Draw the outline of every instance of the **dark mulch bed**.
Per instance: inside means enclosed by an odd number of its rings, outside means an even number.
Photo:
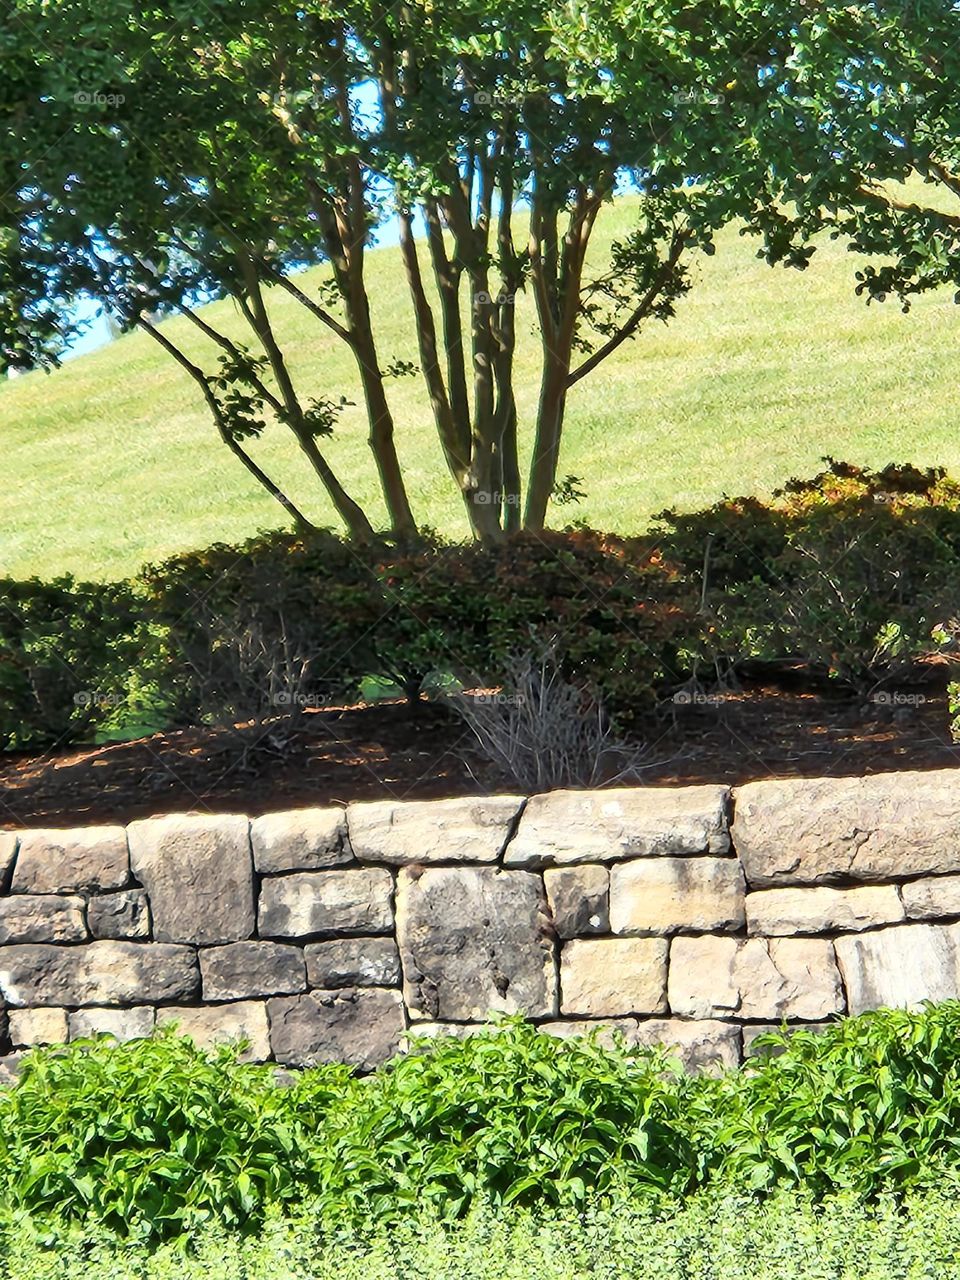
[[[254,815],[283,808],[381,798],[432,798],[509,788],[509,783],[477,758],[469,731],[441,704],[424,703],[417,709],[393,703],[313,711],[284,751],[250,750],[264,734],[263,726],[237,731],[186,730],[158,734],[133,742],[39,754],[0,755],[0,827],[89,824],[175,811],[238,811]],[[640,783],[737,782],[774,776],[840,775],[960,766],[960,749],[949,736],[945,670],[934,669],[918,684],[864,701],[837,695],[797,671],[743,681],[739,690],[677,702],[644,727],[646,754]]]

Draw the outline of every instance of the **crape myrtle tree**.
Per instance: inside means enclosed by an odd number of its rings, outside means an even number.
[[[763,74],[769,91],[765,120],[756,124],[755,140],[770,163],[771,191],[780,202],[756,206],[753,226],[765,236],[765,252],[771,261],[789,260],[801,265],[813,255],[812,235],[826,227],[855,253],[869,257],[856,272],[857,290],[869,302],[897,298],[907,311],[914,295],[945,286],[960,289],[960,9],[954,0],[881,0],[846,6],[807,5],[799,10]]]
[[[768,7],[742,0],[690,4],[681,0],[422,0],[389,6],[364,0],[215,0],[146,4],[123,0],[9,0],[0,22],[3,58],[0,223],[0,354],[9,368],[54,362],[68,323],[56,300],[91,295],[124,327],[143,329],[193,379],[225,444],[303,529],[311,522],[255,461],[248,444],[270,424],[291,431],[352,537],[370,540],[374,525],[329,461],[327,445],[345,402],[345,388],[297,384],[270,303],[277,290],[287,294],[354,357],[390,533],[408,539],[418,532],[398,454],[389,379],[410,374],[423,380],[446,462],[475,537],[492,540],[521,526],[542,529],[556,481],[569,392],[650,321],[668,319],[691,283],[691,265],[729,219],[766,204],[767,165],[753,136],[766,93],[763,70],[774,56]],[[420,355],[417,366],[381,349],[366,266],[377,226],[395,218]],[[514,382],[516,352],[527,341],[540,350],[540,390],[534,421],[519,422]],[[591,255],[596,227],[619,190],[631,199],[629,231]],[[213,324],[203,302],[230,297],[249,330],[242,343]],[[178,344],[162,317],[184,315],[198,333],[198,344]],[[328,281],[318,289],[301,270],[328,263]],[[533,297],[532,324],[516,317],[519,294]]]

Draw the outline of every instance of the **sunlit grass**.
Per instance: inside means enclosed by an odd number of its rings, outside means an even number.
[[[924,298],[905,316],[895,303],[868,307],[852,291],[857,260],[836,243],[825,244],[806,273],[770,268],[755,257],[756,244],[729,228],[716,255],[697,264],[697,284],[668,326],[655,324],[572,391],[560,474],[577,474],[588,497],[577,507],[554,508],[554,524],[581,517],[596,526],[628,532],[643,528],[651,514],[671,504],[690,509],[728,492],[767,491],[794,473],[811,473],[824,453],[878,466],[893,459],[960,469],[954,404],[960,368],[960,317],[949,294]],[[35,374],[0,385],[0,427],[5,473],[0,492],[0,573],[118,575],[179,549],[235,539],[281,523],[282,513],[220,444],[193,383],[145,335],[135,334],[70,362],[53,375]],[[419,520],[453,536],[465,534],[461,505],[442,464],[429,409],[417,378],[389,384],[411,496]],[[285,294],[273,298],[274,312],[303,395],[360,397],[351,361],[333,337]],[[371,290],[381,336],[381,360],[417,359],[415,334],[397,251],[390,247],[370,255]],[[332,510],[286,431],[273,426],[254,450],[258,459],[317,521],[333,523]],[[382,518],[362,411],[354,406],[346,411],[328,454],[353,493]],[[520,300],[523,353],[519,374],[522,445],[529,449],[539,370],[528,298]],[[239,336],[243,325],[229,302],[214,305],[211,315]],[[171,321],[170,335],[195,340],[185,321]],[[612,215],[622,227],[631,219],[625,204]]]

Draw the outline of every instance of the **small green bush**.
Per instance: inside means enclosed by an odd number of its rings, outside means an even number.
[[[43,747],[92,735],[97,727],[121,716],[127,702],[132,674],[142,662],[148,638],[144,607],[132,585],[124,583],[101,584],[79,583],[68,577],[49,583],[0,579],[0,749]]]
[[[659,1054],[618,1045],[605,1049],[588,1037],[561,1041],[521,1022],[511,1022],[497,1032],[466,1037],[443,1037],[391,1062],[333,1115],[321,1154],[323,1201],[330,1211],[362,1214],[370,1208],[380,1220],[419,1203],[445,1216],[457,1215],[475,1198],[495,1205],[581,1203],[591,1193],[630,1188],[683,1193],[693,1184],[697,1158],[687,1117],[689,1094],[700,1086]]]
[[[750,662],[800,662],[863,695],[907,672],[920,659],[941,650],[943,627],[960,612],[960,486],[939,470],[920,471],[908,466],[891,466],[876,472],[827,459],[829,467],[811,480],[792,480],[768,502],[753,498],[726,499],[707,510],[687,515],[664,511],[659,518],[662,553],[702,598],[701,626],[683,657],[697,672],[709,672]]]
[[[268,1204],[283,1204],[316,1189],[310,1152],[321,1142],[329,1106],[340,1097],[350,1073],[343,1067],[327,1067],[302,1075],[293,1086],[277,1087],[274,1068],[238,1063],[231,1049],[210,1056],[170,1033],[119,1045],[107,1038],[28,1054],[17,1087],[0,1093],[0,1198],[5,1204],[70,1220],[89,1217],[117,1230],[148,1237],[176,1235],[213,1216],[228,1224],[257,1221]]]
[[[787,1188],[819,1200],[847,1192],[872,1198],[940,1184],[960,1173],[960,1001],[917,1012],[885,1011],[841,1022],[821,1033],[799,1031],[770,1037],[777,1051],[718,1077],[686,1075],[661,1052],[598,1044],[593,1038],[556,1039],[516,1020],[477,1035],[428,1041],[362,1080],[338,1066],[303,1071],[293,1084],[276,1084],[274,1067],[239,1064],[228,1050],[209,1057],[172,1035],[118,1046],[108,1041],[33,1051],[19,1085],[0,1096],[0,1205],[61,1221],[97,1221],[148,1239],[180,1234],[207,1220],[257,1226],[267,1210],[311,1198],[324,1229],[400,1221],[413,1211],[453,1221],[483,1203],[494,1208],[582,1208],[599,1196],[659,1203],[708,1189],[746,1191],[765,1197]]]

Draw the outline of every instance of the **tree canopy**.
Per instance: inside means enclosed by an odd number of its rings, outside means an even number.
[[[421,378],[448,468],[474,535],[490,539],[521,526],[542,528],[556,483],[568,393],[649,322],[669,319],[718,229],[737,216],[763,234],[769,258],[804,265],[811,235],[826,221],[866,253],[894,247],[896,263],[867,267],[862,284],[877,295],[954,279],[957,218],[899,205],[883,185],[914,172],[953,191],[957,142],[949,96],[956,77],[955,10],[947,3],[779,6],[756,0],[568,0],[420,0],[387,7],[369,0],[217,0],[147,4],[124,0],[10,0],[0,24],[2,138],[0,142],[0,358],[8,368],[54,363],[70,324],[66,300],[83,292],[124,325],[145,330],[194,380],[226,445],[303,527],[312,523],[252,457],[248,441],[267,429],[289,429],[352,535],[371,537],[373,524],[330,463],[325,442],[339,424],[344,388],[297,385],[271,314],[270,296],[282,289],[353,355],[391,533],[411,537],[418,529],[396,447],[390,378]],[[418,366],[385,352],[372,317],[365,264],[377,226],[395,222],[416,327]],[[519,343],[535,343],[542,370],[533,420],[519,421],[513,364]],[[634,201],[633,228],[601,253],[594,231],[618,192]],[[234,299],[250,333],[243,345],[213,326],[201,304],[222,296]],[[170,313],[186,316],[204,340],[202,359],[176,345],[162,321]],[[321,261],[330,267],[329,286],[308,292],[300,271]],[[532,332],[517,322],[515,301],[524,292],[535,304]]]

